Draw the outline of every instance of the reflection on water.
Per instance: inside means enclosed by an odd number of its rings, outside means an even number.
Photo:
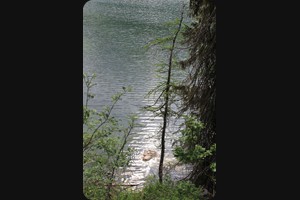
[[[113,115],[119,118],[123,118],[128,115],[134,113],[138,115],[138,123],[145,125],[134,130],[135,135],[128,146],[136,148],[136,155],[131,166],[127,170],[125,174],[126,181],[132,184],[137,183],[142,183],[147,175],[152,173],[156,174],[158,169],[159,155],[153,159],[146,161],[142,161],[141,157],[144,150],[150,149],[155,150],[159,153],[159,139],[157,135],[162,119],[155,117],[150,113],[141,111],[140,108],[154,103],[155,97],[145,98],[146,93],[157,85],[159,81],[155,74],[156,74],[154,65],[163,60],[165,54],[158,49],[145,50],[144,46],[153,39],[167,35],[169,30],[163,25],[169,21],[180,17],[181,2],[188,2],[185,0],[119,0],[115,1],[105,0],[91,0],[85,4],[83,11],[83,71],[86,73],[96,73],[97,77],[95,81],[98,84],[93,88],[92,92],[96,94],[95,98],[90,101],[90,107],[100,110],[105,105],[110,105],[111,102],[110,97],[121,90],[123,86],[132,86],[133,91],[126,94],[116,106]],[[166,162],[170,161],[174,161],[171,150],[172,134],[172,130],[168,130],[166,149]],[[178,123],[173,124],[170,120],[170,126],[175,130]],[[180,176],[179,171],[173,176]]]

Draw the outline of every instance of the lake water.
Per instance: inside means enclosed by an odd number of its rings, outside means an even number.
[[[168,28],[166,28],[165,23],[180,17],[180,14],[182,2],[189,3],[185,0],[91,0],[85,4],[83,11],[83,71],[88,74],[94,73],[98,76],[95,81],[97,84],[92,91],[97,96],[90,102],[89,106],[99,110],[105,105],[111,105],[111,96],[122,90],[123,85],[126,87],[131,86],[133,90],[124,96],[120,102],[116,105],[113,115],[122,119],[126,116],[132,113],[138,114],[138,122],[145,126],[134,130],[135,134],[129,144],[136,149],[136,155],[131,166],[127,169],[125,182],[133,184],[138,184],[143,183],[146,176],[152,173],[156,174],[158,168],[159,156],[146,162],[142,161],[141,156],[144,150],[156,150],[159,154],[159,147],[160,141],[157,133],[161,125],[162,119],[151,114],[140,110],[141,107],[153,104],[155,97],[145,98],[146,93],[156,86],[159,81],[156,75],[156,69],[155,65],[161,61],[166,61],[166,54],[156,47],[147,51],[144,47],[149,41],[169,34]],[[171,142],[174,135],[170,134],[177,126],[179,122],[171,122],[168,131],[166,149],[166,162],[173,161]],[[176,177],[181,177],[186,173],[183,167],[173,174]]]

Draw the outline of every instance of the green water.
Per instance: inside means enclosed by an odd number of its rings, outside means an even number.
[[[141,112],[140,109],[143,106],[153,104],[154,98],[145,98],[145,94],[151,89],[155,87],[159,81],[156,75],[156,64],[167,59],[167,55],[157,48],[146,50],[144,47],[148,42],[156,38],[162,37],[171,34],[165,23],[180,17],[182,2],[189,2],[185,0],[119,0],[115,1],[105,0],[91,0],[84,5],[83,12],[83,71],[86,73],[96,73],[97,77],[96,80],[97,85],[93,88],[92,92],[96,94],[95,99],[90,102],[90,106],[96,109],[100,110],[102,106],[111,104],[110,97],[117,92],[122,90],[122,86],[131,86],[133,91],[125,95],[122,101],[116,105],[113,115],[122,118],[131,113],[137,113],[139,118],[138,122],[146,126],[137,130],[137,136],[132,139],[130,146],[136,148],[138,155],[147,149],[158,150],[159,140],[155,137],[160,125],[161,119],[152,117],[151,113]],[[133,165],[129,170],[133,173],[129,176],[131,180],[138,182],[143,180],[145,176],[157,169],[158,160],[154,159],[148,162],[144,162],[137,156]],[[171,136],[167,136],[168,141],[166,149],[166,160],[173,159],[171,152]]]

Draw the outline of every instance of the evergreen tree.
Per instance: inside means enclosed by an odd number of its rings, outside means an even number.
[[[186,150],[193,150],[197,145],[207,150],[216,145],[216,8],[215,1],[211,0],[190,0],[190,14],[195,21],[184,32],[185,39],[184,43],[188,46],[190,53],[189,57],[183,61],[181,63],[182,68],[188,71],[189,75],[184,81],[182,85],[177,88],[181,95],[184,103],[181,109],[181,112],[190,111],[197,119],[203,123],[203,126],[195,136],[194,142],[185,141],[184,146]],[[215,166],[216,158],[215,150],[212,155],[198,160],[198,162],[194,163],[194,169],[189,178],[197,185],[204,186],[211,194],[215,193],[216,188],[215,177],[215,170],[211,170],[211,165]]]

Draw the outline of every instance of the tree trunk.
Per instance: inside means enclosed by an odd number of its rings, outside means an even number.
[[[161,140],[161,153],[159,167],[159,182],[162,183],[163,179],[163,168],[165,149],[165,136],[167,124],[168,116],[169,99],[170,95],[169,93],[170,89],[170,84],[172,65],[172,61],[175,44],[178,34],[181,28],[181,26],[183,19],[183,11],[182,11],[180,20],[177,32],[176,32],[172,42],[172,48],[170,49],[170,53],[168,67],[168,74],[165,93],[166,94],[165,99],[165,108],[163,114],[163,124]]]

